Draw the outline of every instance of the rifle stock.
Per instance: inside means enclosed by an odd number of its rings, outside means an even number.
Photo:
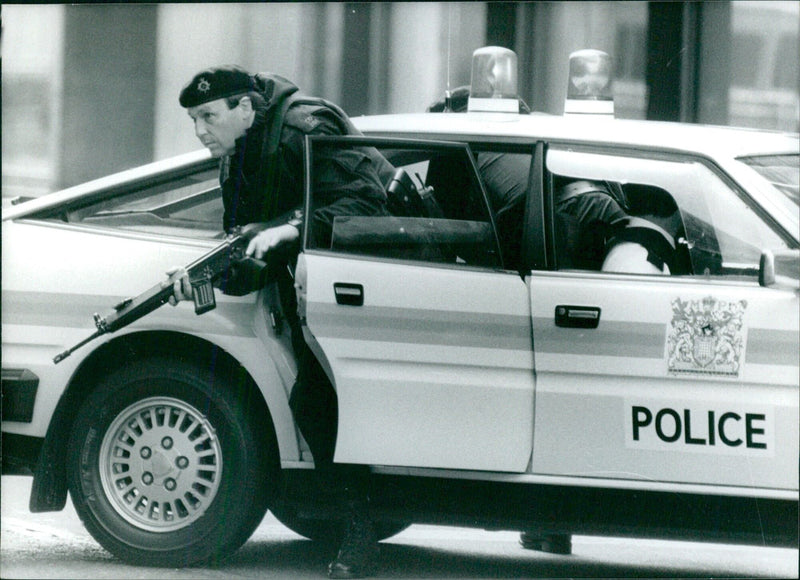
[[[259,260],[244,257],[244,253],[250,240],[259,232],[274,226],[274,222],[250,224],[242,228],[238,228],[220,244],[188,265],[184,269],[192,286],[195,311],[197,315],[213,310],[216,306],[213,285],[234,267],[242,265],[249,275],[262,281],[266,270],[266,264]],[[94,322],[97,329],[92,335],[54,357],[53,361],[56,365],[79,348],[98,337],[118,330],[134,322],[167,303],[173,294],[174,282],[180,279],[184,273],[178,271],[137,296],[127,299],[114,306],[113,311],[104,316],[94,313]]]

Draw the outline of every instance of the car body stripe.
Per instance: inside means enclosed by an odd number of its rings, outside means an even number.
[[[601,321],[597,329],[584,329],[560,328],[555,326],[552,318],[536,318],[534,325],[535,331],[534,336],[536,351],[542,353],[591,355],[596,356],[614,356],[628,358],[643,358],[664,359],[666,324],[626,322],[615,322]]]
[[[356,308],[331,305],[309,304],[308,309],[315,322],[312,331],[317,337],[334,336],[339,339],[351,339],[371,341],[470,347],[484,347],[501,349],[530,351],[532,346],[529,322],[527,316],[508,316],[467,312],[452,312],[381,307],[364,307]]]
[[[797,331],[787,331],[772,329],[758,329],[750,328],[748,332],[745,354],[745,362],[755,364],[800,366],[800,351],[798,347],[800,340]]]
[[[95,330],[92,316],[95,312],[106,315],[113,311],[113,306],[122,300],[120,296],[97,295],[83,295],[40,292],[3,291],[2,302],[2,324],[63,328],[86,328],[87,332]],[[253,336],[253,302],[229,301],[222,299],[217,301],[217,310],[203,315],[203,320],[197,320],[190,302],[175,308],[166,305],[132,324],[146,324],[150,328],[185,330],[196,327],[204,332],[232,336]]]

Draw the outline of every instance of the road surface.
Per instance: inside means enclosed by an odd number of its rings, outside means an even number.
[[[415,525],[381,544],[378,578],[592,578],[629,577],[712,578],[738,577],[757,578],[798,578],[798,550],[713,544],[577,536],[573,538],[573,555],[560,556],[524,550],[519,546],[517,532],[499,532],[425,525]],[[0,579],[125,579],[148,580],[195,579],[199,580],[246,579],[324,579],[327,565],[334,553],[289,531],[268,514],[250,540],[224,564],[214,568],[172,569],[136,567],[124,564],[102,549],[84,529],[70,502],[62,512],[31,514],[27,508],[31,482],[29,477],[3,476],[0,485],[2,505],[0,540]]]

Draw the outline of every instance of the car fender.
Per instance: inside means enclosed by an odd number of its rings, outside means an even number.
[[[286,348],[274,337],[267,341],[267,357],[260,341],[227,335],[139,329],[125,333],[119,333],[84,354],[80,361],[74,361],[75,369],[53,412],[35,470],[29,507],[32,512],[58,511],[64,508],[67,494],[65,456],[75,410],[92,387],[97,376],[108,372],[123,361],[158,353],[170,352],[178,356],[195,355],[203,349],[219,348],[226,364],[242,366],[261,394],[265,412],[271,416],[281,461],[296,462],[301,458],[297,432],[287,401],[294,374],[293,360],[286,356]]]

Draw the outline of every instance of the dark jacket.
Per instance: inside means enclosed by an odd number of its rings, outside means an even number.
[[[303,208],[304,199],[303,182],[304,135],[344,135],[358,133],[341,109],[323,100],[299,95],[297,87],[281,76],[262,74],[255,76],[267,104],[256,107],[255,121],[244,137],[237,140],[235,153],[222,161],[220,177],[225,210],[224,225],[226,231],[237,225],[267,221]],[[338,215],[379,215],[385,213],[386,196],[384,187],[393,172],[390,164],[374,149],[337,149],[320,155],[314,161],[314,193],[315,209],[312,218],[312,240],[323,245],[329,238],[334,217]],[[269,143],[277,138],[274,156],[270,158]]]
[[[559,268],[574,268],[600,271],[605,255],[606,242],[626,225],[628,217],[619,203],[624,202],[613,195],[613,189],[602,183],[585,180],[575,180],[557,188],[555,204],[557,221],[556,226],[557,244],[560,250]]]

